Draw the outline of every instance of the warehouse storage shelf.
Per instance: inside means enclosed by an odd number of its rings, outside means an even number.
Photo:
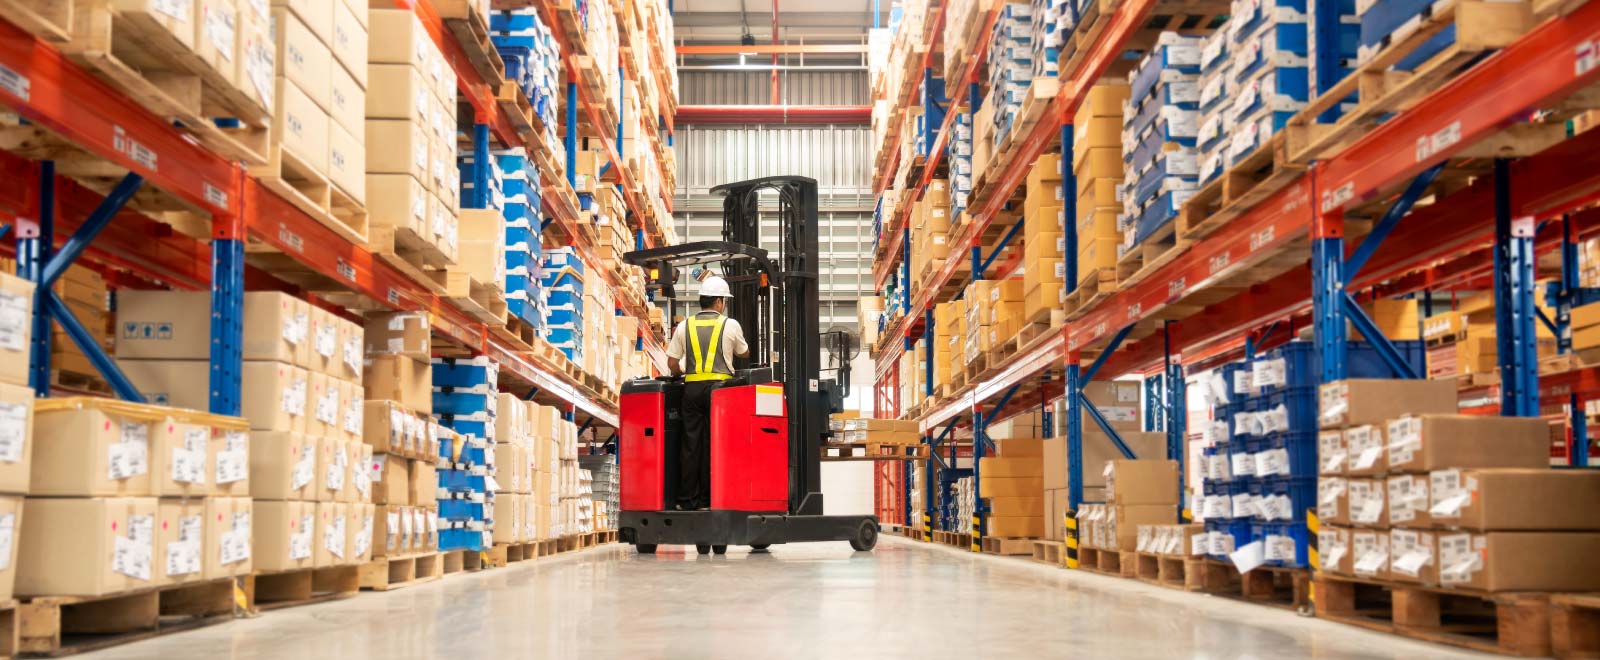
[[[498,81],[491,86],[473,66],[462,45],[447,28],[434,2],[449,8],[451,15],[462,15],[471,10],[463,0],[395,0],[398,7],[412,10],[441,49],[457,74],[458,86],[474,109],[476,121],[486,124],[495,138],[502,144],[538,148],[514,129],[496,99]],[[600,265],[590,234],[581,222],[569,179],[552,176],[552,183],[563,189],[564,194],[542,197],[546,210],[554,219],[553,226],[561,237],[574,247],[587,263]],[[647,355],[660,371],[666,369],[663,340],[649,322],[647,302],[634,296],[620,295],[625,313],[640,319],[641,342]],[[627,172],[627,165],[619,158],[613,137],[602,136],[614,171],[625,192],[623,196],[634,216],[644,222],[647,216],[640,214],[634,196],[639,194]],[[569,92],[576,88],[576,98],[584,107],[589,124],[604,130],[605,124],[599,120],[601,108],[586,94],[581,85],[569,85]],[[644,243],[647,247],[664,240],[658,224],[653,224],[645,229]],[[536,7],[548,25],[558,14],[551,3],[541,1]],[[608,269],[597,268],[615,292],[627,292]],[[562,41],[563,52],[568,53],[568,76],[574,75],[576,69],[569,45]],[[557,32],[558,39],[564,39],[563,33]]]
[[[1305,263],[1309,246],[1377,231],[1373,245],[1387,238],[1405,250],[1360,248],[1346,289],[1388,297],[1454,288],[1495,288],[1487,280],[1495,274],[1496,216],[1541,220],[1537,228],[1519,230],[1537,256],[1572,248],[1572,241],[1600,230],[1600,210],[1571,211],[1593,205],[1600,180],[1592,174],[1600,137],[1586,132],[1546,148],[1523,145],[1506,128],[1577,93],[1583,99],[1600,76],[1587,55],[1600,28],[1600,6],[1590,4],[1549,19],[1345,147],[1314,164],[1306,172],[1157,269],[1147,278],[1070,315],[1065,326],[1038,339],[953,392],[924,404],[917,416],[922,433],[931,438],[969,414],[974,425],[1020,415],[1014,407],[994,417],[1012,396],[1061,396],[1072,383],[1130,373],[1170,376],[1167,360],[1193,368],[1246,352],[1281,321],[1313,320],[1313,269]],[[1582,438],[1582,403],[1600,398],[1600,367],[1590,365],[1539,377],[1537,392],[1489,390],[1512,415],[1517,398],[1573,407],[1574,426]],[[895,365],[914,338],[943,281],[967,256],[958,249],[894,326],[878,358],[879,402],[892,398]],[[1445,159],[1522,155],[1516,162],[1497,161],[1498,177],[1479,167],[1472,185],[1441,190],[1432,203],[1374,225],[1357,217],[1398,196],[1399,215],[1408,210]],[[996,198],[1004,199],[1061,125],[1085,84],[1081,68],[1068,88],[1010,165]],[[1136,23],[1152,3],[1123,3],[1118,21]],[[1100,41],[1090,59],[1121,50],[1121,41]],[[1417,190],[1397,195],[1399,186],[1427,173]],[[1514,95],[1503,92],[1501,80],[1527,81]],[[987,207],[974,216],[980,223],[994,216]],[[973,235],[970,228],[955,244],[964,248]],[[982,405],[998,397],[1001,402],[984,415]],[[1286,341],[1293,333],[1279,330],[1273,341]],[[1099,358],[1093,366],[1078,367],[1082,358]]]
[[[194,143],[173,127],[87,73],[50,44],[0,20],[0,64],[9,83],[0,87],[0,105],[7,106],[31,123],[56,133],[68,142],[143,179],[155,187],[212,216],[212,245],[157,226],[161,224],[125,209],[90,243],[89,256],[174,287],[237,291],[245,283],[216,281],[213,271],[245,278],[245,242],[287,255],[297,266],[287,279],[306,281],[304,275],[394,309],[427,311],[436,332],[500,362],[506,372],[601,423],[617,424],[616,402],[605,400],[566,374],[535,363],[478,321],[445,301],[425,284],[411,279],[250,177],[238,166]],[[16,184],[8,201],[21,237],[36,236],[44,175],[39,164],[8,154],[0,162]],[[69,181],[58,181],[53,212],[58,227],[76,229],[76,223],[99,203],[97,194]],[[212,389],[227,400],[228,382]],[[238,382],[230,383],[235,406]]]
[[[949,3],[941,3],[933,17],[924,23],[918,43],[928,44],[914,71],[925,71],[930,69],[942,51],[942,42],[933,39],[944,28]],[[888,187],[899,165],[900,147],[900,135],[898,131],[887,133],[885,143],[879,146],[875,162],[880,164],[874,186],[875,193],[880,193]],[[903,113],[926,80],[924,76],[908,75],[901,82],[901,89],[893,91],[895,102],[891,106],[890,125],[897,125],[906,119]],[[979,58],[974,58],[971,70],[976,73],[976,63]],[[987,11],[992,16],[995,11]]]

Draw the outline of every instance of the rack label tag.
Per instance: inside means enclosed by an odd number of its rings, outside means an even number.
[[[228,210],[229,200],[228,194],[224,191],[208,182],[203,182],[203,193],[207,202],[223,210]]]
[[[124,129],[120,126],[114,126],[113,141],[113,148],[117,151],[126,155],[137,163],[153,171],[158,171],[157,154],[146,146],[128,137]]]
[[[29,78],[6,66],[0,64],[0,88],[20,98],[24,101],[30,101],[31,89],[31,82]]]

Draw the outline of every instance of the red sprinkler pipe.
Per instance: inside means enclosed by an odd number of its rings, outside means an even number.
[[[680,106],[675,116],[675,123],[680,124],[856,124],[870,123],[871,106],[811,106],[721,105],[716,106]]]

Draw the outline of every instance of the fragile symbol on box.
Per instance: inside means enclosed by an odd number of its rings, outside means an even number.
[[[132,340],[170,341],[173,337],[173,325],[169,322],[125,322],[123,326],[122,338]]]

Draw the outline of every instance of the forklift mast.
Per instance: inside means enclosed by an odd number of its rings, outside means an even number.
[[[777,281],[771,283],[774,294],[762,304],[759,264],[750,260],[732,260],[723,265],[736,301],[729,313],[744,327],[756,329],[750,353],[757,360],[764,360],[773,350],[772,342],[782,342],[773,366],[773,378],[782,383],[788,406],[789,466],[789,509],[797,515],[822,515],[823,503],[820,487],[820,455],[834,384],[820,382],[819,259],[817,184],[814,179],[795,176],[775,176],[726,184],[713,188],[710,192],[724,196],[724,242],[761,248],[761,204],[763,190],[776,195],[779,230],[776,259],[771,259]]]

